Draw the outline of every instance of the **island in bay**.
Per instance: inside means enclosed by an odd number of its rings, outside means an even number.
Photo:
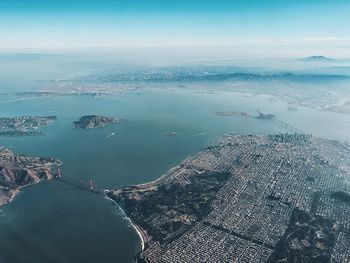
[[[19,116],[15,117],[0,117],[0,136],[22,136],[41,135],[45,133],[37,129],[42,126],[46,126],[50,124],[55,121],[56,121],[57,117],[55,116]]]
[[[74,122],[73,124],[73,128],[89,129],[98,128],[102,128],[112,124],[117,124],[122,122],[123,120],[119,118],[115,117],[109,117],[98,115],[84,115],[86,116],[82,116],[79,120]]]
[[[38,183],[45,180],[49,180],[61,176],[60,166],[61,164],[60,160],[53,158],[32,157],[16,155],[11,151],[4,148],[0,148],[0,205],[10,202],[19,192],[22,187]]]
[[[138,262],[288,262],[350,262],[350,227],[349,223],[350,209],[350,146],[341,142],[313,137],[310,134],[293,134],[259,135],[230,135],[220,139],[217,145],[206,148],[194,156],[188,158],[159,179],[152,182],[108,191],[107,195],[121,206],[134,225],[142,240],[142,250],[137,258]]]

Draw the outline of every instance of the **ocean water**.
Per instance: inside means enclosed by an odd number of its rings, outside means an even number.
[[[342,140],[350,140],[349,130],[350,123],[347,115],[322,112],[315,109],[299,107],[297,111],[288,111],[287,104],[281,101],[272,101],[271,96],[232,92],[202,92],[183,89],[168,89],[165,85],[164,88],[146,88],[114,95],[97,97],[85,96],[73,96],[32,98],[25,100],[12,100],[7,96],[0,97],[0,111],[2,116],[33,115],[57,115],[58,121],[43,129],[47,134],[43,136],[31,137],[0,137],[0,145],[10,148],[17,154],[57,157],[63,161],[62,170],[63,176],[84,182],[91,180],[101,188],[119,188],[129,184],[143,183],[157,178],[187,157],[214,143],[217,138],[228,133],[271,133],[288,131],[282,126],[272,121],[238,116],[222,117],[215,115],[216,111],[243,111],[255,116],[258,108],[263,108],[267,112],[276,114],[278,118],[304,131],[318,136]],[[116,205],[102,196],[81,190],[56,180],[50,180],[24,189],[12,203],[0,207],[0,262],[113,262],[122,263],[133,262],[133,256],[141,249],[138,237]],[[128,121],[102,129],[88,130],[71,129],[72,122],[87,114],[115,115]],[[179,134],[173,138],[163,135],[169,131],[175,131]],[[112,132],[116,132],[114,136],[108,137]]]

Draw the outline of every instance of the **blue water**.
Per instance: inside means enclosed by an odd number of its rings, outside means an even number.
[[[169,89],[165,87],[141,89],[136,92],[129,91],[111,96],[92,97],[86,96],[74,96],[35,98],[24,100],[11,100],[11,96],[0,96],[0,111],[2,116],[33,115],[57,115],[58,121],[43,129],[48,135],[33,137],[0,137],[0,145],[10,148],[17,154],[57,157],[61,159],[63,176],[87,182],[91,179],[101,188],[116,188],[149,181],[157,178],[191,154],[194,154],[203,148],[214,143],[217,138],[227,133],[259,133],[286,132],[284,128],[271,121],[236,116],[222,117],[213,114],[218,111],[243,111],[255,116],[257,108],[263,108],[299,129],[319,136],[344,140],[350,140],[348,132],[350,125],[348,115],[321,112],[315,109],[299,107],[297,112],[288,111],[286,103],[279,101],[271,102],[268,95],[255,95],[233,92],[201,92],[181,89]],[[134,256],[140,248],[138,237],[114,204],[101,196],[81,190],[55,180],[24,188],[12,203],[0,207],[0,262],[132,262]],[[71,129],[73,121],[86,114],[98,114],[116,116],[127,119],[127,122],[101,129],[89,130]],[[175,131],[179,134],[175,137],[168,137],[163,134],[169,131]],[[12,92],[15,80],[10,77],[8,83],[12,83]],[[17,90],[24,90],[23,86],[18,84]],[[8,87],[0,80],[1,88]],[[30,82],[29,91],[36,82]],[[114,131],[114,136],[108,137]]]

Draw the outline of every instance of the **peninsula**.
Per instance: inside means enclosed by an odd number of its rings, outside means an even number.
[[[60,168],[61,162],[57,159],[51,158],[31,157],[14,155],[12,151],[4,148],[0,148],[0,205],[10,202],[19,192],[21,188],[30,185],[61,176]]]
[[[57,120],[57,116],[19,116],[17,117],[0,117],[0,136],[22,136],[41,135],[45,133],[37,130],[39,127],[48,125]]]
[[[89,129],[97,128],[101,128],[112,124],[117,124],[123,121],[121,119],[114,117],[109,117],[98,115],[84,115],[86,116],[82,116],[79,120],[74,122],[73,125],[74,128]]]
[[[216,146],[208,147],[194,156],[188,158],[159,179],[152,182],[108,191],[107,195],[119,204],[134,224],[143,242],[143,249],[138,256],[138,262],[300,262],[301,257],[307,262],[350,262],[350,228],[349,224],[350,208],[349,202],[350,184],[350,146],[336,141],[315,138],[310,135],[296,134],[256,135],[230,135],[221,139]]]

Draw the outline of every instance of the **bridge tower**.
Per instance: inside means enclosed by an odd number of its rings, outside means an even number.
[[[90,179],[89,184],[89,189],[92,190],[93,190],[93,183],[92,179]]]

